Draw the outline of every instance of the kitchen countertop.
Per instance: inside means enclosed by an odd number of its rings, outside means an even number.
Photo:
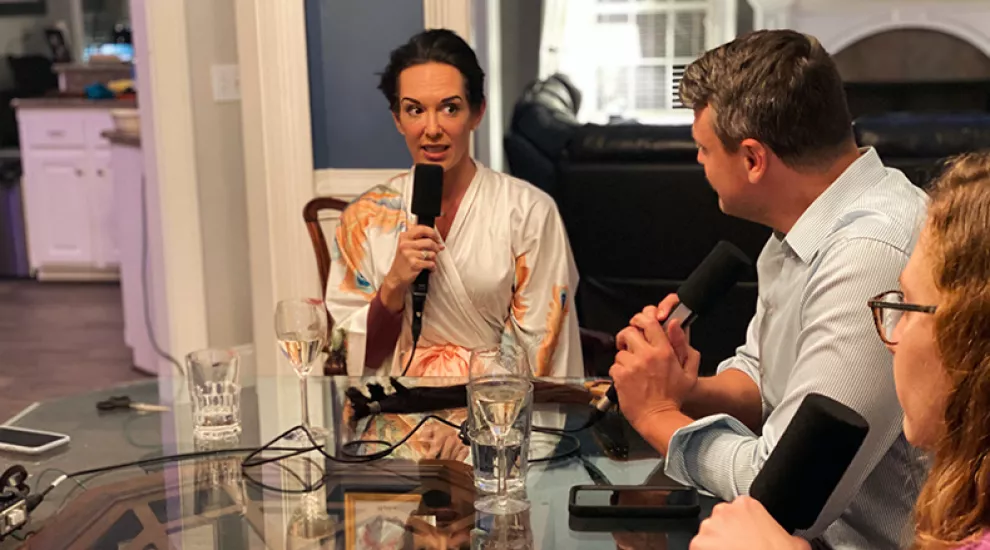
[[[95,100],[82,97],[52,96],[47,97],[25,98],[16,98],[11,101],[11,105],[15,108],[87,108],[120,109],[137,108],[137,100],[134,98],[120,99],[109,99]]]
[[[113,144],[130,146],[135,147],[141,147],[141,141],[140,134],[119,130],[109,130],[101,133],[102,136]]]

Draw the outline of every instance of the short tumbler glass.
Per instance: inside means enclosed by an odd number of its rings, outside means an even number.
[[[203,439],[222,439],[241,431],[240,398],[241,388],[239,378],[239,356],[235,351],[227,349],[206,349],[189,353],[186,358],[188,383],[194,422],[194,436]]]

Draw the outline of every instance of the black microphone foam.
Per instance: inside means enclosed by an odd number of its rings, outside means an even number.
[[[696,315],[702,315],[708,312],[718,301],[722,299],[739,279],[750,270],[752,264],[748,257],[737,247],[726,241],[720,241],[677,290],[678,300]]]
[[[750,487],[750,496],[760,502],[777,522],[789,533],[812,526],[859,450],[869,431],[869,426],[865,419],[855,411],[833,399],[816,393],[810,393],[805,397],[787,428]]]
[[[748,257],[734,245],[726,241],[719,241],[713,249],[680,286],[677,291],[679,305],[669,313],[667,319],[662,325],[665,329],[668,322],[675,318],[681,318],[683,328],[688,328],[699,315],[705,313],[724,297],[737,281],[752,268],[752,264]],[[595,405],[602,414],[618,402],[617,393],[613,384],[601,400]]]
[[[417,216],[419,224],[433,226],[434,218],[441,215],[441,201],[443,190],[443,167],[435,164],[416,164],[414,171],[414,185],[411,206],[411,212]]]
[[[414,169],[413,195],[411,202],[411,212],[417,216],[417,224],[434,227],[435,218],[441,216],[444,172],[442,166],[435,164],[417,164]],[[423,269],[417,276],[411,287],[412,301],[412,318],[411,329],[414,348],[418,342],[422,328],[422,320],[428,288],[430,271]],[[409,364],[411,364],[414,353],[410,352]]]

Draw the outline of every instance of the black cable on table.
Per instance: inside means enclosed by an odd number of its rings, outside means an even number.
[[[180,462],[191,459],[212,456],[221,456],[242,453],[247,453],[256,450],[256,447],[243,448],[219,449],[156,457],[74,472],[70,474],[63,473],[67,479],[73,479],[77,484],[61,500],[55,514],[62,510],[77,488],[88,490],[84,483],[74,479],[83,476],[90,476],[85,480],[86,484],[99,475],[113,471],[134,467],[172,462]],[[57,479],[54,483],[48,486],[41,494],[46,497],[62,480]],[[276,447],[270,450],[295,450],[294,448]]]
[[[550,428],[545,428],[533,426],[532,430],[541,433],[545,433],[558,436],[562,441],[566,440],[571,442],[571,447],[562,452],[559,452],[547,457],[528,460],[529,463],[534,463],[551,462],[571,457],[580,453],[581,445],[580,441],[576,436],[561,430]]]
[[[86,475],[99,474],[107,472],[126,468],[172,462],[181,462],[186,460],[211,456],[221,456],[230,454],[247,453],[256,451],[256,447],[246,448],[219,449],[204,451],[200,451],[143,459],[131,462],[79,471],[72,473],[67,477],[71,478]],[[271,450],[296,450],[293,448],[279,447]]]
[[[22,536],[18,535],[16,531],[10,533],[11,537],[20,542],[26,542],[28,538],[29,538],[37,533],[34,531],[29,531]]]
[[[307,429],[300,425],[289,429],[261,447],[220,449],[162,456],[78,471],[68,474],[61,472],[66,479],[72,479],[86,491],[86,486],[76,478],[83,476],[94,476],[113,471],[133,467],[183,461],[197,458],[222,456],[241,453],[250,453],[241,461],[241,471],[246,480],[264,489],[286,493],[313,492],[324,485],[327,472],[322,473],[319,483],[311,485],[295,476],[303,487],[301,491],[288,490],[267,485],[252,477],[246,469],[280,461],[314,451],[318,452],[329,461],[342,464],[360,464],[373,462],[387,457],[404,444],[428,421],[432,419],[458,430],[463,440],[466,423],[456,424],[436,415],[430,414],[421,419],[404,437],[394,444],[381,440],[359,440],[346,443],[341,447],[347,458],[337,457],[326,452]],[[599,419],[593,415],[585,425],[579,428],[562,429],[533,426],[533,431],[555,435],[572,443],[565,451],[546,457],[530,460],[531,463],[549,462],[573,456],[580,451],[580,441],[571,434],[585,429]],[[310,447],[278,447],[274,445],[296,430],[302,430],[311,443]],[[373,453],[363,454],[349,453],[348,449],[366,445],[385,445],[385,449]],[[63,479],[57,479],[41,493],[42,498],[52,491]],[[272,458],[258,458],[261,454],[268,451],[277,451],[285,453]],[[77,488],[73,487],[62,501],[60,509]],[[50,469],[42,473],[58,470]]]
[[[313,451],[317,451],[329,461],[341,464],[365,464],[385,458],[407,442],[426,422],[433,419],[460,431],[463,439],[466,423],[456,424],[436,415],[430,414],[424,417],[407,433],[397,442],[393,444],[382,440],[359,440],[345,443],[341,449],[349,458],[342,458],[329,454],[315,440],[310,432],[304,426],[297,426],[284,432],[268,443],[254,451],[242,461],[242,474],[247,481],[263,489],[286,494],[308,493],[317,490],[325,484],[326,475],[322,476],[318,483],[311,486],[304,484],[303,490],[291,490],[265,484],[251,475],[246,469],[272,463],[276,463],[289,458]],[[533,431],[554,435],[571,442],[570,448],[551,456],[530,460],[530,463],[549,462],[566,458],[579,453],[581,445],[579,440],[565,430],[534,426]],[[275,457],[259,458],[262,453],[276,449],[271,446],[296,430],[302,430],[312,444]],[[366,445],[385,445],[385,449],[373,453],[363,454],[348,453],[347,449]]]
[[[307,487],[310,485],[302,479],[302,477],[295,472],[290,468],[284,465],[280,462],[275,462],[274,464],[290,475],[303,487]]]
[[[42,485],[41,481],[45,474],[50,472],[54,472],[64,476],[68,479],[72,479],[76,484],[84,490],[87,488],[78,480],[73,477],[69,474],[62,470],[55,468],[49,468],[42,471],[37,477],[37,483],[36,485],[40,487]],[[54,488],[50,487],[49,489]]]

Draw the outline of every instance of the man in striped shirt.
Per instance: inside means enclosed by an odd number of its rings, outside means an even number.
[[[834,398],[859,412],[871,426],[867,439],[813,527],[800,535],[838,549],[898,549],[925,470],[901,432],[901,411],[893,388],[891,356],[876,337],[865,301],[896,285],[918,236],[926,205],[925,195],[896,170],[885,168],[873,149],[857,149],[841,79],[830,56],[814,38],[792,31],[757,31],[706,53],[686,70],[681,85],[682,100],[696,111],[693,131],[701,163],[725,213],[766,225],[775,230],[758,259],[759,300],[743,346],[719,366],[717,376],[697,379],[698,352],[689,347],[684,331],[673,321],[665,334],[659,323],[677,300],[672,295],[657,307],[646,307],[618,337],[619,351],[611,372],[625,416],[639,432],[666,456],[666,472],[671,478],[707,490],[726,501],[746,493],[807,393],[815,392]]]

